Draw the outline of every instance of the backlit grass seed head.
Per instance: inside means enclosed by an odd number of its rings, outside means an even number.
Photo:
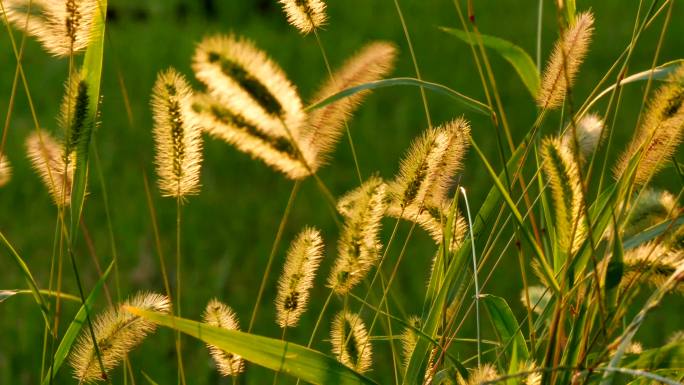
[[[365,325],[361,319],[357,314],[346,312],[340,312],[334,317],[331,327],[331,334],[332,352],[336,359],[345,365],[360,373],[365,373],[372,367],[372,348]]]
[[[8,21],[16,27],[37,38],[47,52],[55,56],[66,56],[84,50],[93,38],[93,25],[96,14],[99,10],[97,0],[3,0],[3,5]]]
[[[192,91],[184,77],[173,69],[169,69],[160,73],[153,88],[152,99],[152,105],[154,120],[154,126],[153,133],[155,138],[156,152],[155,160],[158,177],[158,184],[163,196],[168,196],[180,198],[199,193],[200,170],[202,159],[202,144],[201,131],[192,114]]]
[[[313,282],[323,254],[324,244],[319,231],[313,228],[305,228],[292,243],[288,252],[283,272],[278,283],[278,290],[276,300],[277,322],[281,328],[296,326],[307,305],[310,290],[313,286]]]
[[[592,113],[588,113],[577,122],[575,130],[577,135],[577,141],[579,148],[579,153],[582,160],[589,159],[600,143],[604,124],[603,120],[597,115]],[[562,143],[564,147],[572,149],[574,145],[573,131],[571,127],[567,127],[565,133],[562,138]]]
[[[678,149],[684,135],[684,64],[669,78],[669,82],[659,88],[659,89],[651,100],[643,121],[614,170],[616,178],[624,173],[630,160],[635,157],[640,157],[636,172],[635,181],[639,184],[645,184],[655,174],[662,169],[674,152]]]
[[[363,279],[373,266],[377,263],[382,246],[379,239],[379,234],[381,227],[381,221],[386,205],[386,187],[383,181],[377,177],[371,177],[365,183],[350,193],[359,196],[345,221],[337,245],[337,258],[328,279],[328,285],[338,294],[344,295]]]
[[[469,144],[470,126],[464,119],[459,118],[437,128],[428,130],[420,137],[414,141],[405,158],[401,161],[399,173],[389,185],[389,191],[392,196],[392,200],[399,202],[400,206],[404,207],[412,203],[422,206],[439,206],[446,200],[448,191],[453,186],[455,174],[461,168],[463,158]]]
[[[208,304],[203,315],[203,322],[209,325],[229,330],[239,330],[240,326],[236,316],[232,309],[228,306],[213,298]],[[244,370],[244,360],[239,356],[225,351],[211,344],[207,345],[220,373],[225,376],[236,376]]]
[[[74,165],[73,155],[69,154],[70,161],[65,163],[65,158],[66,154],[63,146],[45,132],[35,132],[29,135],[26,140],[27,155],[32,165],[46,186],[54,202],[58,206],[66,206],[70,205],[73,179]]]
[[[667,191],[658,190],[650,188],[646,188],[639,193],[633,203],[628,215],[623,233],[623,238],[634,235],[650,227],[677,216],[679,213],[679,209],[675,197]]]
[[[11,179],[12,173],[12,169],[8,159],[4,154],[0,154],[0,187],[2,187],[8,183]]]
[[[365,83],[380,80],[392,70],[397,54],[396,48],[393,44],[385,42],[374,42],[367,45],[352,57],[325,82],[317,92],[313,99],[316,103],[341,91]],[[310,112],[303,141],[306,148],[311,148],[314,153],[312,168],[317,169],[329,161],[330,156],[344,132],[344,125],[369,92],[360,92]]]
[[[421,318],[417,316],[410,316],[407,322],[410,326],[405,327],[401,335],[403,366],[407,367],[416,345],[420,337],[418,333],[415,329],[421,329]]]
[[[259,122],[257,128],[267,135],[299,141],[301,128],[306,118],[300,98],[295,87],[287,78],[281,68],[251,42],[245,39],[232,36],[219,36],[206,37],[197,47],[193,59],[192,67],[197,78],[207,86],[210,94],[229,110],[233,111],[251,122]]]
[[[262,161],[274,169],[282,173],[291,179],[302,179],[311,175],[310,171],[302,161],[291,141],[287,138],[266,134],[264,130],[259,128],[261,123],[256,121],[252,121],[216,101],[210,96],[202,94],[194,96],[193,103],[193,112],[200,127],[211,136],[225,141],[254,158]],[[302,151],[306,149],[299,147]]]
[[[69,357],[69,361],[74,371],[75,378],[86,383],[104,380],[100,365],[100,360],[106,372],[110,371],[120,364],[126,355],[143,341],[147,335],[153,332],[156,328],[155,324],[124,310],[125,307],[131,307],[168,314],[171,310],[171,304],[167,296],[151,293],[141,293],[115,307],[111,308],[96,318],[93,323],[93,329],[97,343],[100,359],[98,359],[91,336],[88,328],[84,327]]]
[[[572,253],[580,246],[586,235],[583,211],[583,196],[581,182],[575,161],[569,150],[561,145],[561,141],[556,138],[546,138],[541,145],[541,150],[543,161],[543,167],[550,184],[554,207],[556,229],[559,245],[563,251]]]
[[[635,280],[638,282],[645,283],[657,288],[664,284],[674,272],[684,266],[684,250],[680,249],[674,249],[664,244],[651,241],[626,251],[624,255],[624,273],[621,283],[629,283]],[[681,278],[678,287],[680,293],[684,293],[684,287],[681,283]]]
[[[593,32],[594,18],[592,12],[585,12],[577,15],[574,24],[567,30],[563,34],[555,44],[554,48],[542,77],[541,85],[537,97],[537,104],[542,108],[554,109],[562,105],[566,92],[572,85],[581,64],[586,56]]]
[[[91,135],[94,124],[91,117],[90,108],[90,99],[88,85],[81,72],[77,72],[72,77],[65,85],[65,94],[62,102],[59,119],[59,124],[64,131],[66,139],[65,146],[69,152],[75,151],[81,155],[88,150]]]
[[[307,34],[319,28],[325,24],[327,20],[326,5],[322,0],[278,0],[287,16],[288,22],[302,33]]]
[[[459,385],[481,385],[488,382],[493,381],[499,378],[499,374],[496,369],[492,364],[486,363],[480,367],[473,370],[469,377],[465,382],[459,374]]]

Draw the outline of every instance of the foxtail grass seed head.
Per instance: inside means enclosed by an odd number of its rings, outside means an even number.
[[[250,122],[260,122],[256,127],[265,134],[299,142],[301,129],[306,117],[303,109],[301,100],[294,85],[289,81],[281,68],[251,42],[245,39],[232,36],[219,36],[206,37],[197,47],[193,59],[192,67],[197,78],[207,86],[210,94],[228,110],[240,115]],[[306,150],[302,149],[304,156],[306,156]]]
[[[128,353],[142,342],[148,334],[152,333],[156,328],[155,324],[140,317],[125,311],[125,307],[131,307],[168,314],[171,310],[171,304],[167,296],[151,293],[140,293],[116,307],[111,308],[96,318],[93,323],[93,329],[97,343],[98,354],[95,350],[93,341],[87,327],[84,327],[71,353],[69,361],[74,371],[75,378],[82,382],[88,383],[105,380],[106,373],[118,366]],[[105,374],[101,372],[100,359],[105,370]]]
[[[314,102],[318,102],[343,90],[365,83],[380,80],[393,69],[397,54],[397,49],[392,43],[378,41],[368,44],[352,57],[326,81],[313,97]],[[317,169],[326,164],[344,132],[344,125],[369,92],[367,91],[355,94],[317,109],[310,112],[304,136],[304,147],[311,148],[314,153],[312,168]]]
[[[657,288],[663,285],[675,271],[684,266],[684,250],[680,249],[674,249],[665,244],[654,241],[650,241],[626,251],[624,255],[624,275],[621,282],[626,284],[635,281],[645,283]],[[684,293],[684,286],[682,286],[680,281],[678,288],[680,293]]]
[[[331,330],[332,353],[338,361],[347,366],[360,373],[365,373],[372,367],[372,348],[365,325],[361,319],[357,314],[346,312],[339,312],[332,321]]]
[[[327,22],[326,5],[322,0],[278,0],[287,16],[288,22],[302,33],[307,34],[323,26]]]
[[[639,192],[630,209],[625,225],[623,233],[623,237],[629,237],[669,219],[672,219],[678,215],[679,208],[675,197],[667,191],[646,188]]]
[[[278,283],[278,290],[276,300],[277,322],[281,328],[296,326],[307,305],[310,290],[313,286],[313,282],[323,254],[324,244],[319,231],[313,228],[305,228],[292,243],[288,252],[283,272]]]
[[[493,381],[499,378],[499,374],[496,369],[492,364],[486,363],[481,366],[481,367],[473,369],[469,376],[468,380],[466,382],[459,374],[459,385],[481,385],[488,382]]]
[[[537,103],[539,107],[553,109],[562,105],[567,91],[572,85],[581,64],[586,56],[594,28],[594,18],[592,12],[584,12],[577,15],[574,24],[566,30],[555,44],[554,48],[542,77],[541,85],[537,97]]]
[[[94,127],[90,111],[90,99],[88,85],[82,73],[76,72],[65,85],[65,94],[62,103],[59,119],[59,123],[65,133],[65,146],[68,152],[75,151],[80,154],[85,153],[88,149],[91,134]]]
[[[47,52],[55,56],[64,57],[85,49],[94,38],[94,20],[99,8],[97,0],[2,0],[7,20],[16,27],[37,38]]]
[[[44,131],[31,133],[26,140],[27,155],[32,165],[46,186],[56,205],[60,207],[70,205],[73,179],[74,165],[73,154],[66,154],[64,147]]]
[[[453,187],[455,174],[462,166],[462,161],[469,144],[470,126],[464,119],[460,118],[434,129],[429,129],[419,138],[414,141],[408,153],[401,162],[399,173],[389,185],[389,191],[393,201],[397,201],[402,208],[413,203],[419,207],[428,206],[439,206],[446,200],[448,191]]]
[[[569,150],[561,145],[561,141],[556,138],[546,138],[541,145],[541,150],[543,161],[543,167],[549,181],[555,208],[556,230],[559,245],[564,252],[574,253],[584,240],[586,236],[583,203],[583,195],[581,181],[575,160]]]
[[[217,102],[210,96],[205,94],[195,95],[193,102],[193,112],[198,123],[203,130],[213,137],[223,140],[254,158],[262,161],[274,169],[282,173],[289,178],[296,180],[305,178],[311,175],[309,170],[298,155],[297,150],[288,138],[273,136],[266,134],[264,129],[260,128],[261,122],[253,121]]]
[[[348,292],[363,279],[373,266],[377,263],[382,246],[379,239],[379,234],[381,227],[381,221],[386,205],[386,187],[383,181],[378,177],[371,177],[355,191],[350,192],[360,197],[356,200],[353,209],[345,220],[338,242],[337,249],[338,255],[332,270],[328,278],[328,286],[338,294],[343,295]]]
[[[631,159],[640,156],[636,171],[635,182],[644,185],[654,175],[663,168],[666,163],[678,148],[684,136],[684,65],[681,65],[669,78],[667,83],[660,87],[650,102],[642,123],[614,169],[616,178],[624,173]]]
[[[12,172],[12,168],[7,158],[4,154],[0,154],[0,187],[5,186],[11,180]]]
[[[202,144],[201,131],[192,114],[192,91],[185,78],[173,69],[169,69],[159,74],[153,89],[152,100],[152,105],[154,120],[154,133],[156,148],[156,155],[155,160],[158,176],[158,184],[163,196],[182,198],[188,195],[194,195],[199,193],[200,170],[202,159]]]
[[[229,330],[239,330],[240,328],[236,315],[230,307],[222,303],[215,298],[208,303],[203,316],[203,322],[209,325]],[[244,370],[244,360],[239,356],[225,351],[211,344],[207,345],[220,373],[224,376],[236,376]]]
[[[588,113],[580,119],[576,126],[575,130],[577,137],[577,142],[580,156],[582,160],[589,159],[600,143],[604,124],[603,120],[597,115],[592,113]],[[574,145],[573,131],[571,127],[567,127],[565,133],[562,138],[562,142],[563,146],[569,149],[572,149]]]
[[[401,335],[403,366],[407,367],[416,345],[420,337],[416,329],[421,330],[421,318],[417,316],[410,316],[407,322],[409,326],[405,327]]]

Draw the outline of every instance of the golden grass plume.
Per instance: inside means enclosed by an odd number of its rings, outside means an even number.
[[[208,304],[203,315],[203,321],[208,325],[230,330],[239,330],[240,328],[236,315],[230,307],[222,303],[216,299],[212,299]],[[220,373],[225,376],[236,376],[244,370],[244,360],[239,356],[225,351],[208,343],[208,347]]]
[[[70,205],[73,179],[74,166],[74,162],[70,160],[66,162],[67,157],[72,158],[71,154],[67,155],[63,146],[60,144],[45,131],[38,132],[36,131],[28,136],[25,143],[28,157],[32,165],[46,186],[54,202],[58,206],[66,206]]]
[[[593,33],[594,18],[592,13],[590,11],[577,14],[574,24],[567,29],[555,44],[552,53],[544,71],[537,99],[538,106],[542,108],[554,109],[562,105],[567,91],[572,85],[580,66],[586,55]]]
[[[669,219],[674,219],[679,213],[679,207],[675,198],[670,192],[651,188],[646,188],[639,192],[631,206],[626,220],[624,229],[622,234],[623,238],[631,236]]]
[[[303,34],[308,34],[324,25],[327,21],[326,4],[321,0],[278,0],[286,14],[289,23],[296,28]]]
[[[480,367],[475,369],[471,372],[467,381],[463,380],[463,379],[459,374],[458,381],[459,385],[480,385],[488,382],[493,381],[499,378],[499,374],[496,369],[492,364],[486,363]]]
[[[88,150],[89,140],[94,124],[91,117],[92,115],[89,110],[91,102],[87,83],[82,72],[75,72],[65,84],[65,92],[62,103],[58,120],[60,125],[66,134],[65,146],[68,152],[75,151],[79,153],[83,153]]]
[[[368,372],[372,365],[372,348],[368,334],[365,325],[359,315],[344,311],[337,314],[332,321],[331,330],[331,335],[332,351],[337,360],[356,371],[360,373]]]
[[[416,345],[420,337],[418,333],[415,329],[421,329],[421,317],[413,315],[415,316],[410,316],[407,322],[409,326],[405,327],[401,335],[402,353],[402,366],[407,367]]]
[[[624,255],[624,274],[620,283],[628,284],[634,281],[647,284],[657,288],[663,285],[670,277],[674,273],[684,265],[684,250],[670,247],[669,245],[655,241],[650,241],[626,251]],[[684,287],[679,277],[678,293],[684,293]]]
[[[5,186],[11,180],[12,174],[12,168],[10,162],[4,154],[0,154],[0,187]]]
[[[155,161],[158,177],[158,184],[163,196],[170,196],[178,198],[199,193],[200,170],[202,159],[202,144],[201,131],[192,114],[192,91],[185,78],[173,69],[169,69],[159,74],[154,86],[152,96],[152,104],[154,120],[154,133],[156,149]]]
[[[156,312],[169,313],[171,309],[171,304],[167,296],[153,293],[139,293],[132,298],[115,307],[109,309],[94,320],[93,329],[99,353],[99,360],[88,328],[84,328],[70,355],[69,361],[74,371],[75,378],[82,382],[93,382],[103,380],[106,374],[101,372],[100,361],[106,372],[108,372],[120,364],[126,355],[143,341],[147,335],[153,332],[156,328],[155,324],[140,317],[125,311],[124,307],[133,307]]]
[[[604,123],[602,119],[599,115],[592,113],[586,113],[577,123],[575,131],[577,136],[577,143],[580,156],[583,161],[589,158],[598,146],[601,140]],[[573,131],[571,127],[567,127],[565,133],[562,138],[562,142],[563,146],[572,149],[574,145]]]
[[[316,229],[307,227],[300,233],[292,243],[288,251],[283,273],[279,280],[276,301],[277,322],[281,328],[296,326],[307,305],[310,290],[313,286],[315,275],[323,255],[324,244],[320,232]]]

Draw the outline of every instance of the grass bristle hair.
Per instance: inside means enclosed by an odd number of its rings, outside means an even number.
[[[203,322],[209,325],[229,330],[239,330],[240,328],[236,315],[230,307],[222,303],[215,298],[208,303],[203,316]],[[240,356],[227,352],[211,344],[207,345],[220,373],[225,376],[236,376],[244,370],[244,361]]]
[[[173,69],[169,69],[159,74],[153,89],[152,102],[154,121],[154,133],[156,148],[155,162],[158,175],[158,184],[163,196],[181,198],[199,193],[200,170],[202,159],[202,144],[201,131],[192,114],[192,91],[185,78]]]
[[[62,102],[59,119],[59,123],[65,133],[65,148],[69,153],[74,152],[78,154],[83,154],[88,151],[92,131],[94,127],[94,122],[92,119],[92,115],[89,110],[91,101],[87,82],[81,72],[76,72],[71,76],[71,80],[65,84],[65,94]]]
[[[365,325],[358,315],[347,312],[340,312],[334,317],[331,327],[331,335],[332,351],[337,360],[359,373],[365,373],[372,367],[372,348]]]
[[[12,168],[8,159],[4,154],[0,154],[0,187],[5,186],[11,180],[12,172]]]
[[[684,65],[681,65],[669,78],[667,83],[659,88],[659,89],[651,100],[643,121],[626,150],[622,155],[614,171],[616,178],[624,173],[631,159],[639,156],[639,162],[636,169],[635,182],[640,185],[648,182],[650,178],[663,168],[665,164],[679,147],[684,135]]]
[[[140,293],[118,306],[111,308],[96,318],[93,323],[93,329],[97,345],[96,353],[91,335],[87,327],[85,326],[71,353],[69,361],[74,371],[75,378],[86,383],[100,381],[106,379],[106,374],[120,364],[127,354],[144,340],[146,336],[153,332],[156,328],[155,324],[128,312],[123,309],[129,307],[168,314],[171,309],[171,304],[167,296],[153,293]],[[102,373],[100,362],[106,372]]]
[[[64,57],[85,49],[93,39],[94,23],[96,12],[100,12],[97,0],[4,0],[3,4],[7,20],[17,28],[37,38],[47,52],[55,56]]]
[[[556,232],[559,245],[563,252],[572,253],[577,250],[586,236],[584,214],[584,203],[581,181],[575,160],[567,147],[562,146],[560,138],[547,138],[541,144],[541,151],[543,162],[543,167],[550,184],[554,205]]]
[[[303,34],[308,34],[324,25],[327,21],[326,4],[320,0],[278,0],[286,14],[289,23],[296,28]]]
[[[540,88],[537,97],[537,105],[544,109],[553,109],[561,106],[565,98],[566,92],[572,85],[580,66],[586,55],[593,33],[594,18],[592,12],[584,12],[577,15],[574,23],[564,32],[555,45],[542,77]]]
[[[362,280],[378,260],[380,250],[382,246],[379,239],[379,234],[381,227],[381,222],[386,206],[386,187],[383,181],[378,177],[373,176],[362,185],[350,193],[357,197],[350,212],[343,225],[337,247],[337,257],[332,270],[328,278],[328,286],[338,294],[343,295],[347,293]]]
[[[393,44],[385,42],[373,42],[364,47],[352,57],[326,81],[313,97],[314,102],[318,102],[341,91],[361,84],[379,80],[388,74],[393,69],[397,54],[397,49]],[[329,104],[310,112],[304,138],[304,147],[311,148],[314,153],[312,167],[316,170],[329,161],[330,155],[343,134],[345,122],[350,118],[354,111],[370,91],[363,91]]]
[[[279,279],[276,300],[277,323],[282,328],[296,326],[301,316],[306,309],[310,291],[323,254],[324,244],[319,231],[313,228],[305,228],[292,243],[288,251],[283,273]]]
[[[242,38],[218,35],[205,38],[197,47],[193,59],[192,67],[197,78],[207,86],[210,95],[228,110],[240,115],[248,121],[259,123],[256,127],[265,134],[299,142],[301,128],[306,118],[300,98],[295,87],[287,78],[281,68],[251,42]]]
[[[32,165],[46,186],[56,205],[60,207],[70,205],[74,166],[74,161],[65,162],[65,158],[71,158],[73,154],[66,154],[64,146],[60,144],[45,131],[31,133],[27,138],[26,143],[27,155]]]

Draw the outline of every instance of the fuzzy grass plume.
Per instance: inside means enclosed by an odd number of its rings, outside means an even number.
[[[202,155],[202,144],[201,131],[191,114],[192,102],[192,91],[185,78],[173,69],[169,69],[159,74],[153,89],[152,102],[154,121],[154,133],[156,148],[155,162],[159,179],[158,184],[163,196],[170,196],[178,198],[199,193],[199,184]]]
[[[386,201],[386,184],[378,177],[371,177],[362,185],[349,193],[357,196],[353,208],[346,219],[338,241],[337,250],[338,254],[333,268],[328,278],[328,286],[337,293],[342,295],[348,292],[363,279],[373,266],[377,263],[382,246],[379,239],[379,234]]]
[[[7,20],[17,28],[24,31],[33,36],[41,43],[46,51],[53,55],[61,57],[67,56],[85,49],[93,38],[93,26],[96,13],[99,9],[98,0],[2,0]]]
[[[94,127],[94,123],[89,112],[90,100],[88,85],[82,73],[76,71],[69,81],[65,85],[65,92],[60,110],[59,123],[65,133],[65,147],[69,153],[74,151],[78,154],[83,154],[88,151],[92,131]]]
[[[359,315],[347,312],[339,312],[332,321],[331,330],[331,335],[332,351],[337,360],[356,371],[360,373],[365,373],[372,367],[372,349],[367,331],[365,325]]]
[[[219,36],[206,37],[197,47],[193,59],[192,67],[198,79],[208,87],[209,94],[228,110],[255,124],[258,129],[267,135],[297,141],[300,137],[299,133],[305,118],[301,100],[294,85],[289,81],[281,68],[251,42],[245,39],[232,36]]]
[[[283,272],[278,283],[278,290],[276,298],[276,304],[277,322],[281,328],[296,326],[307,305],[310,290],[313,286],[313,282],[323,254],[324,244],[319,231],[313,228],[305,228],[292,243],[288,252]]]
[[[663,168],[665,164],[678,148],[684,136],[684,65],[681,65],[669,78],[667,83],[659,88],[651,100],[643,121],[626,150],[622,155],[614,171],[616,178],[624,173],[630,160],[635,157],[640,157],[636,172],[635,181],[639,184],[645,184],[654,175]]]
[[[156,328],[155,324],[142,318],[125,311],[125,307],[134,307],[144,310],[165,313],[169,313],[171,309],[171,304],[167,296],[151,293],[140,293],[116,307],[110,309],[96,318],[93,324],[93,328],[99,353],[99,359],[96,353],[91,335],[85,327],[71,352],[69,361],[74,371],[75,378],[82,382],[92,382],[104,380],[106,374],[101,372],[100,361],[106,372],[108,372],[120,364],[126,355],[143,341],[147,335],[153,332]]]
[[[420,337],[420,336],[416,330],[421,328],[421,317],[413,315],[415,316],[410,316],[407,322],[409,326],[405,327],[401,335],[402,355],[403,360],[401,364],[405,367],[407,367],[416,345]]]
[[[4,154],[0,154],[0,188],[7,184],[11,180],[12,172],[12,168],[7,158]]]
[[[589,158],[598,146],[601,140],[604,123],[602,119],[597,115],[592,113],[588,113],[581,118],[577,123],[575,131],[577,136],[576,141],[577,139],[578,148],[581,159],[584,161]],[[572,149],[574,145],[573,131],[571,127],[567,127],[565,133],[562,138],[562,145],[568,149]]]
[[[684,265],[684,250],[671,247],[668,245],[654,241],[650,241],[636,247],[625,252],[624,259],[624,274],[620,283],[626,284],[635,281],[648,284],[654,287],[659,287],[678,269]],[[684,286],[678,285],[679,293],[684,293]]]
[[[574,24],[567,29],[555,44],[554,48],[542,77],[540,88],[537,97],[537,105],[542,108],[553,109],[562,105],[567,91],[572,85],[581,64],[586,56],[593,32],[594,18],[592,12],[584,12],[577,15]]]
[[[586,235],[583,206],[584,202],[580,177],[576,164],[570,151],[562,145],[560,140],[556,138],[546,138],[541,145],[541,151],[543,162],[543,167],[550,184],[555,211],[557,237],[559,245],[564,252],[572,253],[580,246]]]
[[[320,0],[278,0],[286,14],[289,23],[296,28],[303,34],[308,34],[324,25],[327,21],[326,4]]]
[[[40,132],[35,132],[29,135],[26,140],[27,155],[32,165],[46,186],[54,202],[58,206],[67,206],[70,204],[74,169],[74,161],[65,162],[67,155],[63,146],[44,131]],[[67,156],[72,157],[72,153]]]
[[[396,48],[392,43],[378,41],[368,44],[352,57],[326,81],[313,97],[314,102],[320,101],[345,89],[365,83],[379,80],[392,71],[397,54]],[[314,153],[312,167],[314,169],[318,169],[328,161],[331,153],[343,134],[345,122],[349,119],[357,107],[370,92],[366,91],[358,93],[322,107],[309,113],[307,130],[303,140],[305,148],[311,148]]]
[[[667,191],[658,190],[651,188],[646,188],[640,192],[632,204],[625,222],[623,233],[623,237],[629,237],[660,223],[667,220],[672,219],[678,215],[679,207],[674,196]]]
[[[203,316],[203,322],[209,325],[229,330],[239,330],[239,323],[235,314],[231,308],[214,298],[208,303]],[[213,345],[207,345],[220,373],[225,376],[236,376],[244,370],[244,363],[241,357],[225,351]]]
[[[385,214],[387,216],[406,220],[414,222],[426,231],[437,244],[441,244],[444,239],[444,231],[449,214],[448,206],[446,203],[437,207],[420,207],[416,204],[410,204],[403,208],[395,201],[390,197]],[[467,232],[467,224],[465,218],[458,212],[456,218],[452,231],[452,235],[451,244],[449,250],[456,250],[461,244]]]

